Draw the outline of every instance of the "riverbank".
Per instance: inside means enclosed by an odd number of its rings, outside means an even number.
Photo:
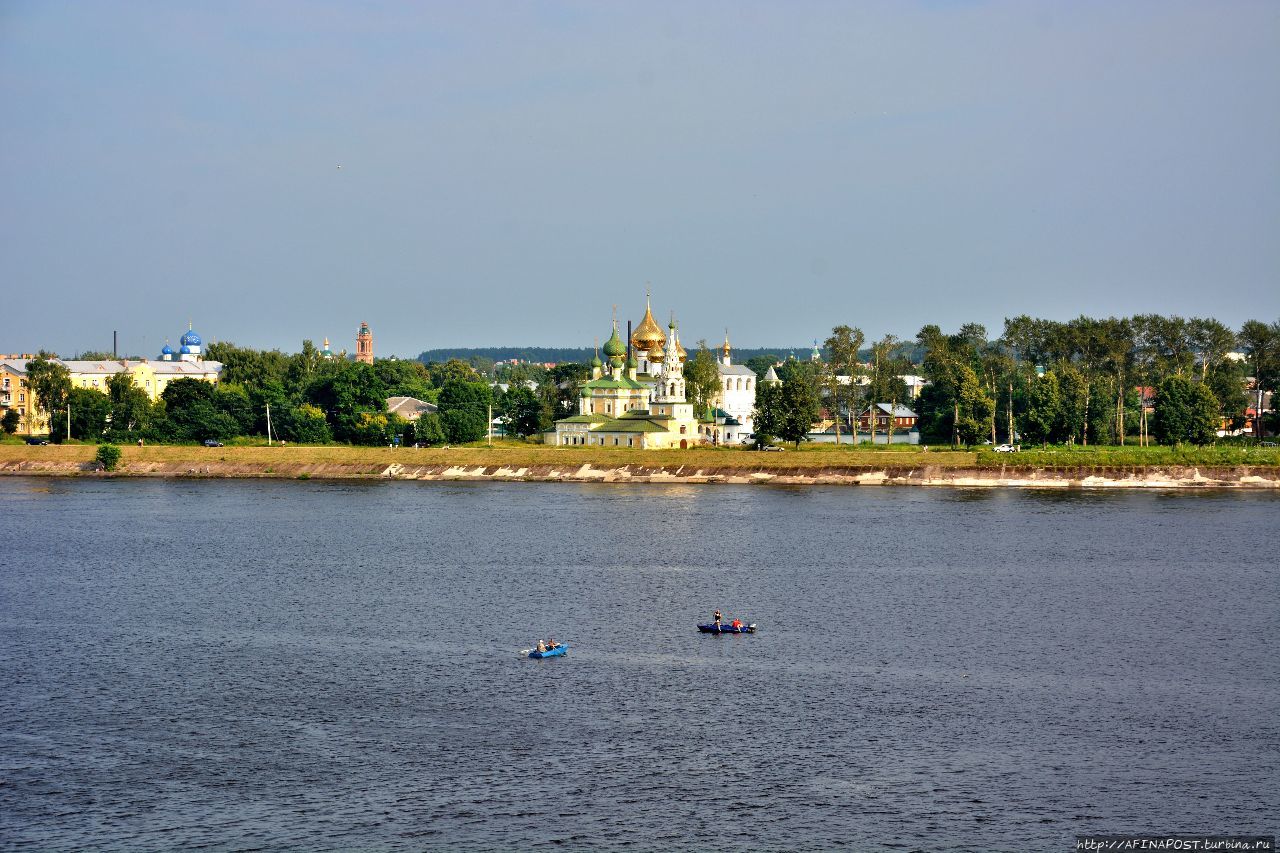
[[[932,451],[832,450],[768,453],[729,449],[645,452],[523,446],[416,449],[338,447],[123,447],[120,468],[110,475],[97,470],[92,445],[30,447],[9,445],[0,447],[0,474],[38,476],[88,476],[319,479],[391,479],[437,481],[524,481],[557,482],[831,485],[909,485],[979,487],[1076,488],[1223,488],[1280,489],[1280,464],[1046,464],[1042,455],[996,455],[988,452]]]

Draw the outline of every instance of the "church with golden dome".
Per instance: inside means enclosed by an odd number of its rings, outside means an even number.
[[[631,336],[629,349],[622,339],[615,318],[610,336],[602,349],[604,362],[597,355],[592,362],[592,378],[581,386],[578,414],[556,422],[554,432],[547,435],[548,442],[561,446],[579,445],[640,448],[687,448],[710,440],[711,429],[695,417],[693,404],[687,400],[683,367],[688,352],[680,345],[678,328],[673,317],[666,335],[655,321],[646,298],[645,316]]]

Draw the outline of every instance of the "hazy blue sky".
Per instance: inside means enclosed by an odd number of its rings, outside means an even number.
[[[586,2],[582,3],[2,2],[0,25],[0,352],[108,348],[115,328],[126,351],[152,355],[191,321],[206,338],[296,351],[304,336],[352,349],[359,322],[371,323],[379,356],[440,346],[585,345],[608,332],[611,305],[638,321],[648,280],[660,320],[676,310],[685,341],[731,333],[740,345],[802,345],[843,321],[876,336],[977,320],[997,334],[1005,317],[1024,312],[1054,318],[1153,311],[1217,317],[1228,323],[1280,317],[1280,2]]]

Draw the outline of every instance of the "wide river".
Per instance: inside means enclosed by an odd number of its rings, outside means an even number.
[[[906,488],[33,479],[0,477],[0,841],[4,849],[573,850],[1070,850],[1080,832],[1276,833],[1280,816],[1280,496],[1255,493],[1056,492]],[[701,636],[694,627],[717,607],[760,624],[755,636]],[[547,634],[571,645],[567,657],[536,662],[516,654]]]

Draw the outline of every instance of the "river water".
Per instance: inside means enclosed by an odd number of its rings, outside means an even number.
[[[1276,832],[1280,805],[1280,574],[1276,560],[1277,495],[1232,493],[1062,492],[904,488],[34,479],[0,478],[0,840],[4,849],[370,849],[1069,850],[1079,832]],[[760,624],[757,636],[707,637],[694,630],[717,607]],[[541,634],[570,643],[567,657],[537,662],[517,657]]]

